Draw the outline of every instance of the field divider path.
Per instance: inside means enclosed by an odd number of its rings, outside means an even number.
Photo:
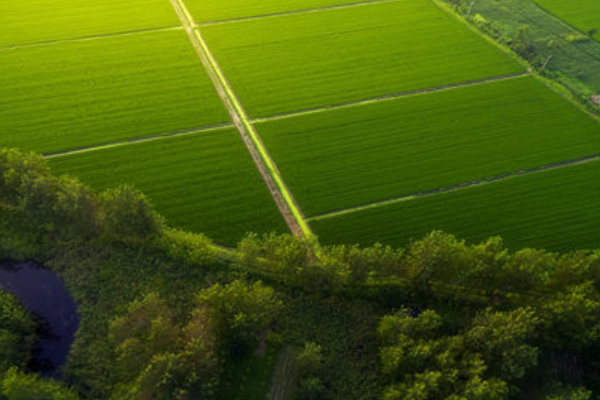
[[[251,123],[261,123],[313,114],[329,111],[360,106],[394,100],[401,98],[422,95],[480,85],[501,81],[526,77],[532,74],[528,71],[515,73],[459,83],[457,83],[417,90],[390,94],[359,100],[342,103],[320,107],[313,108],[270,116],[251,119]]]
[[[48,159],[56,158],[102,150],[111,148],[128,146],[148,142],[162,140],[177,137],[216,131],[223,129],[234,127],[233,123],[226,123],[222,124],[179,131],[172,133],[155,135],[108,143],[101,145],[84,147],[76,149],[44,154],[43,156]]]
[[[5,50],[18,49],[22,48],[35,47],[54,45],[65,43],[96,40],[124,36],[129,36],[145,34],[162,32],[183,30],[183,27],[179,26],[170,26],[172,27],[152,28],[130,31],[126,31],[114,33],[110,33],[79,37],[63,39],[21,44],[4,46],[0,47],[0,51]]]
[[[382,207],[402,202],[419,199],[470,188],[477,187],[522,176],[545,172],[600,161],[600,153],[571,160],[549,164],[533,168],[512,172],[506,173],[483,179],[470,181],[442,188],[438,188],[370,203],[348,208],[333,211],[306,218],[309,221],[324,220],[371,209]]]
[[[268,188],[276,204],[292,233],[299,236],[312,237],[312,232],[301,211],[262,142],[248,116],[200,32],[196,27],[196,23],[182,0],[169,0],[180,20],[191,42],[224,104],[241,136],[243,141]]]
[[[403,1],[411,1],[409,0],[363,0],[342,4],[308,8],[304,9],[265,14],[253,16],[234,18],[222,20],[209,21],[201,22],[200,24],[194,25],[195,27],[204,26],[218,25],[255,20],[280,17],[299,14],[303,14],[327,11],[332,10],[361,7],[379,3],[385,3]]]

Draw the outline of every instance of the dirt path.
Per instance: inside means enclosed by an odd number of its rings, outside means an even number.
[[[195,28],[196,24],[182,0],[170,0],[170,1],[203,65],[240,134],[251,156],[283,217],[292,233],[299,236],[312,236],[311,231],[292,195],[284,183],[279,172],[267,152],[245,111],[204,40],[199,31]]]
[[[318,215],[308,218],[308,221],[320,220],[327,219],[356,212],[380,207],[397,203],[431,196],[435,195],[492,183],[526,175],[565,168],[597,161],[600,161],[600,154],[596,154],[589,156],[580,158],[546,165],[534,168],[507,173],[488,178],[466,182],[450,186],[393,198],[377,202],[362,205],[345,209],[342,209]]]

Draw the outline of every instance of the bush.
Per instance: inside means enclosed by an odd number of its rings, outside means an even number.
[[[5,292],[0,289],[0,380],[4,373],[12,367],[25,368],[30,360],[32,348],[36,338],[36,325],[28,313],[15,297]]]

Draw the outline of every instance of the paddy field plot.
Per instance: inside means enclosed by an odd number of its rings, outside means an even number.
[[[20,45],[35,43],[143,30],[179,26],[179,22],[168,0],[2,0],[0,4],[0,47]]]
[[[532,0],[544,9],[584,33],[588,33],[593,30],[595,31],[593,37],[600,42],[600,2],[596,0]]]
[[[250,117],[267,116],[385,95],[521,72],[524,68],[429,0],[398,0],[362,6],[204,26],[200,29]]]
[[[183,30],[116,36],[93,40],[74,41],[57,44],[0,50],[0,146],[50,153],[124,140],[183,131],[227,122],[229,117]]]
[[[272,15],[282,13],[288,13],[303,10],[359,3],[362,0],[296,0],[292,1],[270,0],[186,0],[186,4],[188,8],[197,22],[212,22]]]
[[[98,189],[112,188],[125,183],[132,184],[145,193],[155,206],[158,212],[165,216],[171,226],[204,233],[221,244],[234,245],[247,232],[267,233],[272,231],[283,232],[287,230],[284,221],[235,129],[229,128],[155,140],[49,159],[54,171],[78,177],[84,182]]]
[[[257,124],[257,129],[286,182],[306,215],[310,216],[489,177],[600,153],[600,124],[532,77],[520,77],[466,87],[279,119]]]
[[[472,241],[478,241],[493,236],[501,236],[509,247],[516,249],[530,247],[558,251],[581,249],[597,249],[600,244],[600,161],[521,176],[480,186],[384,206],[329,219],[313,221],[312,226],[323,243],[356,243],[371,244],[377,242],[403,246],[435,229],[443,230]]]

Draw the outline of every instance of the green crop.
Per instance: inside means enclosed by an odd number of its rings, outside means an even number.
[[[277,0],[185,0],[185,3],[197,22],[218,21],[269,15],[281,13],[288,13],[294,11],[356,3],[359,1],[355,0],[294,0],[293,2]]]
[[[600,125],[532,77],[524,77],[427,94],[304,115],[257,124],[257,129],[271,155],[305,214],[309,216],[434,189],[600,153]]]
[[[113,37],[94,40],[0,50],[0,146],[50,153],[130,139],[172,133],[226,122],[229,118],[198,58],[182,30]]]
[[[466,189],[398,203],[329,219],[315,221],[311,224],[324,243],[367,243],[382,242],[394,245],[405,245],[435,229],[440,229],[475,243],[491,236],[501,236],[509,247],[515,249],[530,247],[558,251],[568,251],[576,249],[594,249],[600,246],[600,167],[600,161],[522,176]]]
[[[59,40],[136,31],[157,28],[179,26],[178,20],[168,0],[1,0],[0,5],[0,47]]]
[[[376,3],[371,5],[205,26],[201,30],[237,94],[251,117],[266,116],[341,103],[384,95],[479,79],[523,71],[522,66],[461,24],[450,15],[429,1],[410,0]]]

